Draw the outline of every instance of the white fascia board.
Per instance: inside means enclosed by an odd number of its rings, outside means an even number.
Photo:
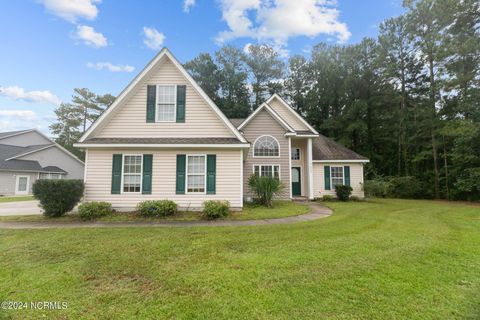
[[[81,148],[167,148],[171,149],[192,148],[250,148],[250,144],[245,143],[243,144],[74,144],[74,147]]]
[[[313,133],[318,134],[318,133],[304,118],[300,115],[290,106],[276,93],[275,93],[266,101],[267,105],[269,103],[275,98],[279,99],[295,116],[310,129]]]
[[[368,163],[371,161],[367,159],[365,160],[313,160],[313,163]]]

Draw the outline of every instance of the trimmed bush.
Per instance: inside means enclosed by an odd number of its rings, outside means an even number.
[[[390,184],[388,181],[381,179],[376,179],[374,180],[366,180],[364,183],[364,188],[365,196],[368,197],[381,197],[383,198],[387,196],[390,188]]]
[[[228,215],[230,211],[230,203],[227,201],[220,201],[208,200],[210,201],[205,201],[203,204],[204,207],[203,214],[207,219],[215,219],[224,217],[228,216]]]
[[[34,197],[40,201],[40,205],[44,211],[43,214],[49,217],[59,217],[72,210],[82,198],[84,190],[84,184],[82,180],[61,180],[37,180],[33,185],[32,189]]]
[[[114,211],[112,207],[111,203],[105,202],[88,202],[81,204],[78,208],[79,215],[82,220],[91,220],[112,214]]]
[[[335,190],[337,197],[337,199],[341,201],[348,201],[353,189],[352,188],[351,186],[343,185],[337,185],[335,186]]]
[[[412,176],[407,176],[403,177],[391,177],[389,180],[388,196],[398,198],[408,198],[412,199],[419,198],[426,198],[426,192],[419,180]]]
[[[329,201],[333,201],[334,199],[334,197],[330,195],[323,195],[323,198],[322,196],[321,201],[327,202]]]
[[[255,195],[255,202],[256,202],[267,207],[272,207],[272,200],[274,196],[280,193],[283,189],[283,184],[279,179],[271,177],[265,176],[260,177],[255,175],[251,175],[248,181],[249,188]]]
[[[163,216],[174,215],[177,211],[177,204],[170,200],[149,200],[138,203],[137,208],[138,213],[143,216],[148,217],[159,217]]]

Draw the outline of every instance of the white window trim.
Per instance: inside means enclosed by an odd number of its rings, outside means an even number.
[[[292,148],[292,151],[294,150],[298,150],[298,159],[293,159],[292,156],[292,152],[291,153],[290,151],[290,156],[292,161],[301,161],[302,156],[301,155],[301,149],[299,148]]]
[[[29,194],[30,176],[20,175],[18,175],[17,177],[16,175],[15,193],[15,195],[24,195]],[[27,178],[26,189],[25,191],[20,191],[18,190],[19,184],[20,177],[21,178]]]
[[[274,137],[271,135],[262,135],[258,137],[257,137],[254,142],[253,144],[252,157],[255,158],[280,158],[281,152],[280,144],[278,140]],[[270,137],[274,139],[277,142],[278,146],[278,156],[256,156],[255,153],[255,146],[258,140],[263,137]]]
[[[331,189],[335,190],[335,185],[333,185],[333,180],[332,176],[333,170],[331,169],[336,168],[342,168],[342,185],[345,185],[345,178],[344,167],[340,166],[330,166],[330,183]]]
[[[52,180],[52,174],[59,175],[60,178],[58,179],[53,179],[56,180],[62,180],[64,178],[64,174],[60,173],[50,172],[42,172],[40,173],[39,171],[39,174],[38,179],[42,179],[40,178],[41,174],[47,174],[48,176],[49,177],[43,180]]]
[[[272,168],[272,173],[274,173],[274,166],[278,166],[279,170],[278,169],[279,179],[281,182],[281,165],[279,164],[253,164],[252,167],[252,173],[255,174],[255,166],[271,166]],[[259,171],[261,175],[261,168],[259,168],[260,169]]]
[[[121,181],[121,194],[140,194],[142,193],[143,177],[143,154],[123,154],[122,157],[122,162]],[[136,192],[126,191],[124,191],[124,175],[125,157],[127,156],[139,156],[141,157],[140,164],[140,191]]]
[[[207,184],[207,155],[205,154],[188,154],[186,155],[185,168],[185,194],[206,194]],[[193,157],[195,156],[203,156],[204,158],[204,191],[202,192],[197,192],[193,191],[189,192],[188,189],[188,159],[189,157]]]
[[[177,85],[175,84],[160,84],[156,86],[155,106],[155,122],[160,123],[174,123],[176,122],[177,114]],[[165,87],[169,86],[173,86],[175,88],[174,91],[175,96],[174,101],[175,108],[173,109],[175,110],[174,115],[174,119],[170,121],[171,120],[159,120],[159,112],[158,108],[159,96],[160,89],[158,88],[162,86],[166,86]]]

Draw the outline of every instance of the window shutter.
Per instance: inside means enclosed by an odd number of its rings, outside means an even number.
[[[177,85],[177,101],[176,122],[179,123],[183,123],[185,122],[185,118],[186,98],[186,85]]]
[[[121,189],[121,185],[122,163],[122,154],[113,154],[112,163],[112,169],[111,190],[111,194],[120,194]]]
[[[324,166],[324,182],[325,190],[331,190],[330,181],[330,166]]]
[[[344,166],[344,179],[345,185],[350,186],[350,166]]]
[[[215,194],[216,192],[216,155],[207,155],[207,194]]]
[[[153,155],[151,154],[144,154],[143,157],[143,163],[142,170],[143,168],[142,179],[142,194],[151,194],[152,192],[152,165]]]
[[[184,194],[185,192],[185,182],[186,178],[185,174],[186,166],[186,155],[182,154],[178,154],[177,156],[176,167],[176,194]]]
[[[151,123],[155,122],[156,102],[156,86],[154,85],[148,85],[147,88],[147,95],[146,116],[146,121],[147,123]]]

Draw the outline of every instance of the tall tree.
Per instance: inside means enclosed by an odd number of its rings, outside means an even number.
[[[284,63],[280,59],[278,53],[273,48],[266,45],[252,45],[254,44],[248,46],[248,54],[245,55],[245,62],[247,65],[252,78],[252,89],[254,97],[254,108],[256,108],[266,99],[266,95],[269,94],[280,91],[282,87],[280,81],[284,73]]]
[[[202,53],[190,61],[184,64],[185,69],[190,73],[195,80],[202,88],[209,97],[222,109],[222,106],[218,103],[220,103],[220,99],[218,93],[220,87],[219,80],[220,76],[218,67],[212,57],[209,53]]]

